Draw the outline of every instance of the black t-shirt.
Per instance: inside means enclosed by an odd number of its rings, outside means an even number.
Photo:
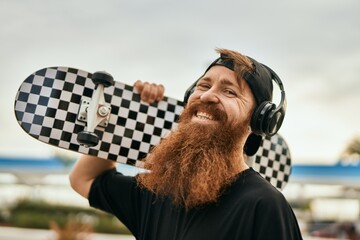
[[[233,239],[250,240],[262,239],[287,240],[302,239],[298,224],[292,209],[281,193],[251,168],[241,173],[236,180],[225,192],[216,204],[209,204],[201,207],[188,210],[181,207],[174,207],[170,199],[157,197],[147,190],[139,188],[134,177],[125,176],[113,170],[105,173],[97,178],[92,185],[89,196],[89,202],[91,206],[108,212],[114,215],[127,226],[137,239],[156,240],[203,240],[220,239],[229,240]]]

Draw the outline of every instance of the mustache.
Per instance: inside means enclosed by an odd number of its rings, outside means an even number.
[[[192,117],[193,116],[197,114],[199,112],[204,112],[210,114],[215,121],[226,122],[227,120],[227,114],[221,109],[213,103],[203,104],[199,99],[187,104],[185,110],[186,113],[185,114]]]

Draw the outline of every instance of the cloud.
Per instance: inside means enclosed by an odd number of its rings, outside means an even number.
[[[0,63],[2,74],[0,93],[1,99],[0,106],[3,111],[0,120],[0,130],[14,142],[31,143],[29,139],[23,137],[19,139],[12,133],[20,130],[12,117],[12,107],[14,95],[22,80],[36,70],[47,66],[66,65],[80,68],[90,71],[105,70],[109,72],[118,80],[130,83],[139,78],[147,81],[164,83],[168,95],[181,99],[184,91],[203,71],[210,61],[216,57],[214,47],[224,47],[240,51],[268,65],[275,70],[284,81],[289,103],[288,115],[281,133],[292,142],[293,155],[298,159],[314,156],[326,159],[335,156],[346,140],[359,129],[358,124],[359,115],[355,109],[359,99],[360,83],[359,79],[360,59],[360,2],[355,0],[336,1],[338,0],[298,1],[285,2],[278,0],[269,1],[257,0],[249,2],[224,0],[225,1],[167,1],[163,0],[147,1],[143,0],[127,1],[110,0],[105,2],[93,1],[34,1],[0,0],[1,5],[0,12]],[[314,150],[314,142],[307,138],[312,131],[317,131],[316,142],[322,141],[325,149]],[[0,142],[0,146],[8,146],[12,143],[3,138]]]

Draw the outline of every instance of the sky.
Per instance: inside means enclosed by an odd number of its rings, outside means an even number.
[[[209,63],[216,58],[215,48],[226,48],[238,51],[271,67],[282,79],[286,92],[288,105],[284,123],[279,132],[286,140],[290,147],[293,163],[334,163],[351,139],[360,134],[360,120],[360,1],[354,0],[293,0],[287,1],[269,0],[236,1],[190,0],[175,1],[171,0],[108,0],[104,1],[86,0],[0,0],[0,108],[0,156],[48,156],[59,150],[35,140],[22,131],[15,118],[13,109],[16,92],[22,81],[32,73],[41,68],[53,66],[69,66],[92,72],[105,70],[113,75],[115,80],[131,84],[137,80],[160,83],[165,86],[165,94],[181,100],[185,91],[203,72]],[[279,98],[276,91],[274,102],[278,103]]]

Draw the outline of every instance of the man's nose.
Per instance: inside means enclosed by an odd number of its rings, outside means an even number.
[[[201,94],[203,95],[200,96],[200,100],[205,103],[218,103],[219,101],[218,95],[215,89],[212,88],[207,91]]]

